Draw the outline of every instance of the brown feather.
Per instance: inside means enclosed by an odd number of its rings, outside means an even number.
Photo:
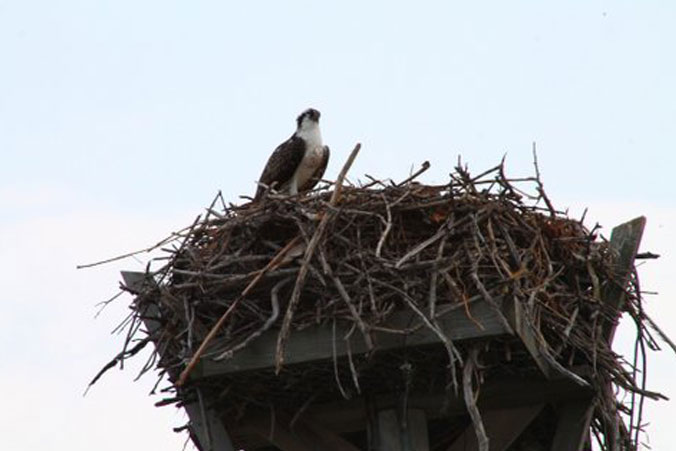
[[[330,150],[328,146],[323,146],[323,156],[321,165],[317,169],[309,180],[301,186],[299,187],[298,191],[301,192],[308,191],[314,188],[319,182],[323,176],[327,167],[330,154]]]
[[[290,180],[305,154],[305,144],[303,140],[295,136],[293,136],[277,147],[268,160],[266,165],[259,179],[259,183],[269,186],[276,182],[275,189],[280,190]],[[254,200],[258,200],[262,196],[266,189],[264,186],[259,185],[255,194]]]

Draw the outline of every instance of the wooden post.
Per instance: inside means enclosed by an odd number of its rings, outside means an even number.
[[[620,319],[622,306],[625,300],[625,292],[638,250],[647,219],[642,216],[617,226],[611,231],[610,246],[617,258],[612,281],[608,281],[602,293],[602,300],[615,314],[611,321],[603,325],[603,333],[610,346],[614,337],[615,331]],[[593,399],[570,401],[562,404],[557,429],[551,451],[581,451],[589,437],[589,429],[594,409]],[[617,448],[617,430],[620,419],[617,414],[607,433],[613,436],[608,437],[612,451]],[[609,385],[605,390],[612,391]]]
[[[553,441],[551,451],[581,451],[588,439],[590,424],[594,407],[593,399],[580,400],[570,401],[562,405],[560,412],[556,430]]]
[[[622,307],[625,300],[625,292],[634,264],[634,260],[638,250],[646,222],[646,218],[641,216],[614,228],[611,234],[610,242],[610,246],[617,256],[617,261],[614,270],[614,279],[607,284],[602,294],[603,302],[612,308],[616,315],[613,321],[609,322],[604,329],[604,333],[609,343],[613,341],[615,330],[619,321]]]
[[[486,411],[482,416],[482,420],[487,434],[490,439],[490,447],[491,451],[506,451],[509,447],[523,432],[544,408],[545,404],[541,403],[517,408],[505,409],[497,409]],[[456,439],[447,451],[478,451],[479,447],[473,425],[469,425],[457,440]]]
[[[361,333],[352,334],[349,340],[334,338],[347,336],[352,326],[352,322],[337,322],[335,334],[330,325],[323,324],[307,327],[290,335],[286,343],[285,360],[286,365],[345,356],[349,353],[355,355],[367,353],[369,349]],[[437,321],[441,330],[449,339],[460,341],[475,338],[487,338],[508,334],[497,313],[485,302],[477,300],[468,306],[472,319],[468,315],[462,305],[452,307],[440,312]],[[272,367],[275,361],[275,353],[278,330],[272,330],[263,334],[248,344],[246,348],[237,351],[233,357],[217,361],[205,359],[198,364],[192,374],[193,377],[207,377]],[[372,332],[373,340],[378,343],[378,351],[402,347],[438,343],[440,338],[426,327],[422,327],[420,319],[415,313],[407,311],[393,312],[382,326],[394,329],[418,328],[406,335],[377,332]]]
[[[429,451],[429,440],[426,417],[424,411],[419,409],[408,409],[406,412],[406,418],[401,418],[397,409],[385,409],[377,412],[377,442],[376,447],[377,451]]]
[[[290,417],[281,412],[273,416],[270,412],[262,412],[258,411],[249,414],[238,421],[237,432],[241,432],[255,434],[264,444],[271,444],[283,451],[359,451],[359,449],[333,431],[306,415],[302,415],[295,420],[294,424],[290,425]]]

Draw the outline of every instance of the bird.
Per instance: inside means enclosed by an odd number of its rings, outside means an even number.
[[[297,126],[296,130],[291,137],[276,147],[267,162],[258,181],[259,185],[253,201],[260,200],[268,187],[273,186],[276,191],[285,194],[295,195],[302,192],[311,190],[321,179],[326,169],[330,154],[328,146],[323,145],[319,124],[320,112],[312,107],[301,113],[296,120]]]

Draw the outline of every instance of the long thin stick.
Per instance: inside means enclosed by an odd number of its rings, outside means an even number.
[[[479,451],[489,451],[489,439],[486,433],[481,416],[477,407],[475,396],[472,386],[472,379],[473,373],[477,365],[478,352],[478,348],[475,347],[471,349],[468,357],[465,361],[465,366],[463,372],[463,392],[465,404],[473,424],[477,438],[478,446]]]
[[[430,168],[430,164],[429,161],[424,161],[421,166],[421,168],[406,179],[401,182],[396,184],[395,186],[403,186],[412,181]]]
[[[283,248],[276,255],[252,280],[211,329],[195,353],[186,367],[182,372],[176,385],[179,387],[184,385],[191,371],[192,371],[207,347],[221,328],[231,313],[239,303],[254,287],[267,271],[271,269],[281,262],[288,251],[294,247],[300,240],[300,236],[296,236]]]
[[[168,243],[173,241],[180,237],[183,232],[189,231],[195,227],[201,218],[199,214],[192,225],[184,228],[176,232],[172,232],[171,235],[151,246],[140,250],[131,252],[96,262],[87,264],[77,265],[75,269],[84,269],[102,265],[120,260],[144,253],[149,253]]]
[[[333,208],[337,203],[342,192],[343,182],[348,171],[355,159],[361,147],[359,142],[352,151],[338,176],[335,185],[335,189],[329,201],[329,208],[322,217],[318,226],[309,243],[289,302],[278,337],[276,351],[276,371],[278,374],[283,364],[284,346],[287,340],[296,305],[298,304],[305,278],[309,269],[309,264],[311,259],[328,223],[334,212]]]

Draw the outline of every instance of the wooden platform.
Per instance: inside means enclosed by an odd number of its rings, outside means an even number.
[[[448,432],[449,440],[442,448],[448,451],[480,450],[473,427],[468,421],[466,406],[462,396],[446,391],[404,396],[400,393],[381,394],[309,406],[302,413],[292,412],[249,411],[235,424],[227,424],[206,408],[210,403],[204,400],[185,407],[191,419],[193,433],[203,450],[228,451],[242,448],[293,451],[318,450],[361,450],[355,443],[368,443],[369,449],[399,451],[410,450],[425,451],[430,449],[430,437]],[[587,368],[565,369],[549,354],[539,331],[533,327],[521,305],[505,299],[495,299],[493,305],[480,298],[469,299],[467,306],[457,305],[440,308],[435,319],[441,332],[458,343],[503,338],[519,342],[535,364],[538,373],[526,378],[519,375],[487,381],[481,386],[478,405],[490,443],[490,450],[506,450],[526,431],[533,431],[535,423],[547,421],[554,424],[551,451],[582,451],[588,441],[594,392],[586,381]],[[369,347],[360,332],[351,333],[349,340],[335,339],[345,336],[350,325],[346,323],[335,326],[319,325],[292,334],[287,342],[285,364],[291,367],[312,362],[368,353]],[[217,362],[203,358],[191,378],[211,378],[245,374],[274,367],[274,354],[278,331],[270,329],[231,358]],[[620,311],[624,292],[645,224],[645,218],[641,217],[614,228],[610,245],[619,256],[615,280],[603,294],[604,300]],[[439,336],[423,325],[426,320],[411,312],[395,312],[382,328],[409,329],[409,334],[395,334],[382,331],[372,332],[371,339],[379,351],[392,351],[402,347],[442,346]],[[146,282],[143,273],[123,272],[124,283],[132,288]],[[611,343],[617,318],[603,330]],[[153,312],[147,312],[146,327],[154,329]]]

